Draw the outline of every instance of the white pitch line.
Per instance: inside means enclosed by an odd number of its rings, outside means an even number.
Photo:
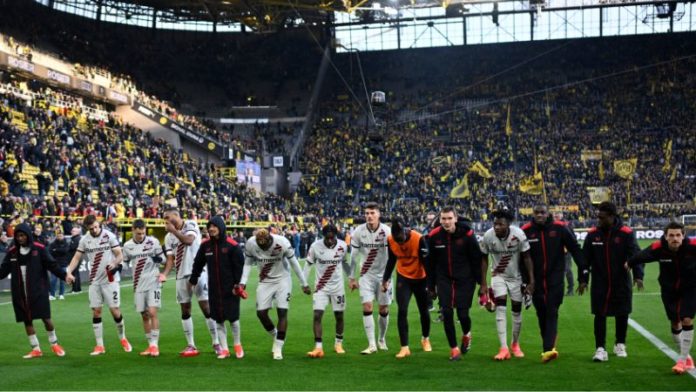
[[[677,353],[637,322],[629,317],[628,324],[666,355],[676,362],[680,355]],[[688,372],[689,375],[696,379],[696,369],[695,369]]]
[[[8,302],[2,302],[1,301],[0,306],[7,305],[13,303],[10,301]],[[133,285],[132,283],[129,283],[125,284],[119,286],[121,287],[129,287]],[[82,291],[74,295],[79,295],[86,292],[85,290]],[[88,287],[89,287],[89,285],[85,285]]]

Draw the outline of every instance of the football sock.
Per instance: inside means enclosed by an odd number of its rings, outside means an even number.
[[[40,347],[38,339],[36,335],[37,334],[33,334],[28,336],[29,342],[33,350],[40,350]]]
[[[114,321],[116,322],[117,332],[118,330],[119,339],[123,339],[126,337],[125,334],[125,326],[124,321],[122,316],[117,319],[115,317]]]
[[[682,331],[681,329],[679,330],[672,329],[672,338],[679,352],[681,351],[681,337]]]
[[[688,326],[683,326],[683,330],[681,336],[681,357],[685,359],[688,357],[692,346],[694,330],[692,325]]]
[[[195,347],[194,338],[194,327],[191,316],[187,318],[182,320],[182,324],[183,330],[187,341],[187,345]]]
[[[374,320],[371,312],[363,312],[363,321],[365,333],[367,337],[369,346],[374,347],[376,346],[375,337],[374,324]]]
[[[385,340],[386,335],[389,321],[389,315],[388,313],[385,315],[380,314],[378,321],[379,331],[379,340],[381,341]]]
[[[507,348],[507,333],[506,310],[506,306],[496,306],[496,325],[499,342],[501,348]]]
[[[241,343],[241,325],[240,320],[237,320],[233,322],[232,321],[231,326],[234,343],[234,345],[240,345]]]
[[[51,345],[59,343],[58,342],[57,336],[55,330],[51,330],[53,331],[47,331],[48,336],[48,340]]]
[[[222,323],[216,323],[216,335],[220,345],[223,350],[229,350],[227,336],[227,331],[225,323],[224,322]]]
[[[512,341],[516,343],[518,343],[521,329],[522,321],[522,316],[521,312],[512,312],[513,320],[512,335]]]
[[[93,318],[93,329],[96,341],[96,345],[98,346],[102,346],[104,345],[103,336],[103,328],[102,319],[100,318]]]
[[[210,336],[211,334],[212,344],[214,345],[219,343],[218,341],[217,332],[218,330],[216,321],[211,318],[206,318],[206,323],[209,330]]]
[[[160,332],[159,329],[152,329],[150,333],[150,337],[149,342],[151,346],[158,347],[159,336]]]

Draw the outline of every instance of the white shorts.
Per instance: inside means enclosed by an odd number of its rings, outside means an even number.
[[[188,276],[182,279],[176,279],[176,297],[179,304],[192,302],[192,298],[194,293],[198,301],[208,301],[208,279],[207,272],[203,272],[198,279],[197,285],[190,289],[188,284],[189,278]]]
[[[105,305],[110,308],[120,308],[120,286],[118,282],[112,282],[105,284],[93,284],[89,286],[89,300],[91,308],[100,308]]]
[[[372,303],[376,298],[379,305],[384,306],[390,305],[392,301],[392,284],[386,292],[382,292],[382,279],[373,277],[368,275],[364,275],[359,280],[359,290],[361,299],[361,303]]]
[[[491,279],[491,288],[493,289],[493,293],[496,298],[509,295],[511,300],[517,302],[523,302],[523,297],[521,289],[522,283],[521,278],[517,278],[507,279],[500,276],[493,276]]]
[[[256,293],[256,306],[257,310],[263,310],[270,309],[273,305],[275,299],[276,307],[280,309],[288,309],[292,288],[292,280],[288,278],[277,282],[267,283],[259,282]]]
[[[331,303],[334,312],[341,312],[345,310],[346,306],[346,302],[345,291],[341,291],[327,292],[323,290],[313,293],[313,310],[319,310],[324,311],[327,305]]]
[[[157,288],[143,292],[135,292],[134,295],[135,308],[138,313],[142,313],[146,311],[149,307],[161,308],[161,285]]]

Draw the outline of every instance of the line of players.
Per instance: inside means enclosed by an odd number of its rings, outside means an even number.
[[[556,348],[558,311],[562,302],[566,251],[570,252],[578,265],[579,295],[584,293],[592,276],[592,312],[595,316],[596,349],[593,361],[606,362],[606,316],[616,317],[616,342],[613,352],[619,357],[627,356],[625,344],[628,315],[631,311],[631,281],[628,267],[633,268],[634,283],[642,290],[642,263],[659,261],[662,297],[680,357],[672,371],[682,374],[694,367],[689,353],[693,336],[693,316],[696,306],[696,240],[684,240],[684,227],[674,222],[666,228],[664,238],[640,253],[631,229],[622,224],[612,203],[603,203],[598,210],[598,226],[590,230],[582,251],[565,222],[552,220],[543,204],[534,208],[534,219],[520,228],[510,225],[514,217],[502,210],[494,213],[494,227],[486,232],[479,244],[472,229],[459,219],[453,207],[441,209],[436,227],[425,236],[410,228],[403,218],[395,218],[390,227],[380,222],[380,208],[375,202],[365,205],[366,223],[358,226],[351,237],[350,265],[345,258],[349,246],[337,237],[337,228],[330,224],[322,229],[323,238],[311,245],[303,271],[288,240],[262,228],[247,243],[243,254],[237,243],[227,235],[223,219],[215,216],[208,224],[209,239],[202,242],[197,223],[183,220],[176,209],[168,209],[164,215],[167,233],[163,248],[154,237],[147,236],[144,221],[135,220],[132,239],[121,248],[115,235],[103,229],[93,215],[83,221],[89,233],[82,240],[66,272],[62,274],[43,247],[32,242],[30,227],[17,226],[16,244],[0,267],[0,277],[13,273],[13,300],[17,322],[24,322],[32,350],[25,358],[43,356],[31,320],[43,319],[52,349],[59,356],[66,355],[56,338],[45,293],[29,290],[31,280],[45,279],[46,268],[69,283],[74,281],[73,271],[84,256],[90,264],[90,296],[96,345],[91,355],[104,355],[102,306],[107,305],[114,320],[123,349],[128,353],[133,349],[127,339],[120,304],[119,271],[122,261],[132,264],[136,310],[141,314],[148,348],[139,355],[158,356],[159,322],[156,314],[161,304],[161,287],[169,272],[175,268],[177,302],[181,304],[182,325],[188,346],[179,354],[186,357],[199,355],[194,339],[191,306],[194,292],[205,317],[217,358],[230,358],[225,321],[231,324],[235,357],[243,358],[239,319],[239,300],[248,298],[245,289],[253,265],[258,265],[259,279],[256,295],[257,316],[273,340],[272,358],[282,360],[292,283],[289,268],[293,268],[305,294],[312,294],[306,279],[313,265],[317,273],[313,298],[315,348],[306,355],[315,358],[323,357],[322,316],[330,302],[336,319],[335,353],[344,354],[343,342],[345,295],[343,272],[349,275],[350,290],[359,289],[363,311],[363,323],[368,342],[364,355],[387,349],[386,337],[392,293],[391,277],[395,267],[399,333],[401,348],[396,358],[410,357],[407,314],[411,296],[415,296],[420,316],[423,351],[431,352],[428,296],[439,299],[451,360],[458,360],[471,348],[471,321],[469,313],[476,284],[480,284],[479,303],[495,313],[500,349],[493,359],[502,360],[524,356],[519,343],[523,303],[535,306],[543,344],[542,362],[558,358]],[[512,304],[512,344],[507,346],[507,296]],[[461,345],[457,344],[454,320],[455,310],[462,329]],[[376,338],[372,302],[377,301],[379,314]],[[268,314],[275,301],[277,312],[277,325]],[[486,278],[492,260],[490,290]],[[355,278],[361,260],[360,277]]]

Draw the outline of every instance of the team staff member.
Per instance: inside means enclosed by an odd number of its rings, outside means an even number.
[[[395,357],[400,359],[411,355],[408,342],[408,308],[411,296],[415,296],[420,316],[422,336],[421,345],[424,351],[428,352],[432,351],[429,338],[431,322],[429,312],[425,263],[429,254],[425,237],[405,224],[404,219],[396,218],[392,221],[391,234],[388,238],[388,260],[382,280],[382,289],[385,293],[389,288],[391,277],[395,266],[397,270],[396,291],[398,310],[398,328],[401,348]]]
[[[428,262],[426,262],[427,270],[428,287],[437,289],[430,292],[431,296],[437,295],[442,309],[445,333],[451,349],[450,360],[455,361],[461,359],[461,354],[469,351],[471,340],[471,321],[469,313],[476,284],[481,282],[481,266],[482,254],[473,231],[469,226],[462,222],[458,222],[457,212],[453,207],[449,206],[442,209],[440,215],[440,226],[430,232],[427,241],[429,252]],[[460,322],[463,334],[461,342],[461,349],[457,346],[454,322],[454,312],[455,308]]]
[[[573,258],[578,267],[578,276],[579,286],[586,287],[588,273],[581,250],[574,235],[565,222],[552,219],[546,205],[538,205],[533,208],[533,220],[522,226],[529,243],[536,285],[532,297],[533,302],[537,315],[543,345],[542,362],[547,362],[557,358],[556,343],[558,324],[558,313],[564,297],[564,277],[566,273],[566,249]]]
[[[672,371],[677,374],[682,374],[695,368],[690,354],[693,338],[693,319],[696,312],[696,239],[685,239],[684,225],[676,222],[670,222],[666,227],[662,238],[630,259],[626,265],[626,269],[650,262],[659,262],[660,272],[658,279],[661,289],[661,297],[667,316],[671,323],[672,335],[680,355]]]
[[[48,292],[49,282],[47,271],[51,271],[56,276],[64,281],[66,275],[64,270],[53,259],[44,246],[34,240],[30,226],[23,222],[14,229],[14,244],[9,249],[0,267],[0,280],[11,274],[11,293],[16,322],[23,322],[32,350],[24,358],[29,359],[43,356],[33,323],[34,319],[41,319],[47,332],[52,351],[59,356],[64,356],[65,352],[58,342],[53,321],[52,323]]]
[[[614,353],[619,357],[627,357],[625,344],[628,325],[628,317],[632,310],[632,295],[631,274],[623,268],[626,261],[640,251],[633,230],[624,224],[618,216],[616,206],[610,202],[602,202],[598,207],[598,225],[589,230],[583,245],[584,256],[591,272],[591,308],[594,315],[594,329],[596,348],[592,361],[599,362],[607,362],[609,353],[605,350],[606,342],[606,316],[614,316],[616,323]],[[636,265],[633,269],[634,284],[642,291],[643,285],[643,270],[642,265]],[[584,287],[579,287],[579,294],[585,292]]]
[[[230,321],[234,343],[235,356],[240,359],[244,357],[244,352],[241,344],[240,325],[239,317],[240,313],[240,297],[246,298],[246,293],[237,286],[240,281],[244,264],[244,256],[237,242],[226,234],[226,228],[223,218],[215,215],[207,224],[207,228],[210,238],[202,242],[194,259],[191,275],[188,281],[192,286],[196,286],[204,268],[207,267],[210,313],[212,318],[217,324],[217,336],[222,349],[216,358],[223,359],[230,357],[225,321]]]

